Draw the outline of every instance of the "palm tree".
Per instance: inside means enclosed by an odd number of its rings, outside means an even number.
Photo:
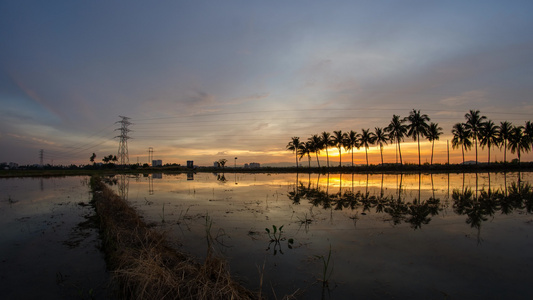
[[[324,149],[326,150],[327,160],[327,166],[329,169],[329,158],[328,147],[331,146],[332,146],[331,141],[331,134],[327,132],[324,131],[321,136],[322,140],[322,149]]]
[[[374,144],[375,137],[374,133],[370,132],[370,129],[362,129],[362,133],[359,136],[359,145],[365,147],[366,158],[367,166],[367,168],[369,164],[368,161],[368,154],[367,152],[370,145]]]
[[[378,145],[379,145],[380,149],[381,159],[381,163],[383,166],[383,146],[386,145],[390,138],[388,134],[382,129],[384,128],[375,127],[374,139],[374,143]]]
[[[525,122],[524,133],[528,140],[531,145],[533,142],[533,123],[530,121]]]
[[[467,120],[465,124],[466,129],[470,130],[473,138],[474,138],[475,147],[476,155],[476,165],[478,161],[478,153],[477,148],[478,140],[480,136],[480,132],[483,126],[483,120],[487,119],[486,118],[485,116],[480,116],[480,112],[479,110],[473,111],[475,110],[470,110],[469,113],[465,114],[465,117]]]
[[[517,152],[519,165],[520,164],[521,154],[521,153],[530,151],[531,147],[529,140],[524,131],[524,127],[522,126],[514,126],[511,131],[511,133],[508,146],[511,151],[511,153],[513,153]]]
[[[485,122],[480,132],[480,144],[483,149],[486,145],[488,148],[488,164],[490,164],[490,155],[491,147],[499,144],[499,127],[494,124],[491,120],[487,120],[489,121]]]
[[[338,148],[339,154],[339,167],[343,166],[342,165],[342,159],[341,148],[345,145],[346,133],[343,133],[340,129],[339,131],[335,131],[333,132],[334,134],[331,139],[331,143],[337,148]]]
[[[351,151],[351,155],[352,167],[354,167],[353,154],[353,149],[355,148],[359,149],[360,147],[359,143],[358,142],[359,138],[359,134],[356,132],[352,130],[350,132],[346,134],[345,144],[345,148],[346,150],[350,149]]]
[[[469,130],[467,129],[463,123],[456,123],[453,127],[452,132],[453,136],[452,143],[452,148],[456,149],[457,148],[461,147],[462,150],[463,164],[465,163],[465,159],[464,155],[465,149],[471,149],[472,145],[472,141],[470,139],[471,134]]]
[[[396,115],[393,115],[393,117],[390,123],[384,130],[390,134],[391,142],[395,142],[397,143],[397,147],[400,157],[400,163],[403,164],[402,159],[401,152],[400,143],[407,134],[408,129],[407,125],[403,124],[405,121],[405,119],[400,119],[400,116]]]
[[[507,121],[503,121],[505,122],[500,122],[499,131],[499,141],[503,147],[504,151],[504,163],[506,163],[506,156],[507,144],[510,138],[511,132],[513,127],[511,123]]]
[[[438,123],[433,123],[432,121],[429,125],[427,133],[427,138],[432,144],[431,161],[431,165],[433,164],[434,148],[434,146],[435,140],[439,140],[440,135],[443,135],[442,128],[438,126]]]
[[[428,128],[428,123],[431,119],[425,114],[421,114],[419,110],[413,109],[408,117],[404,119],[410,123],[407,126],[408,130],[407,136],[412,136],[414,141],[418,141],[418,146],[419,166],[421,166],[420,147],[420,138],[426,136]]]
[[[320,169],[320,165],[318,155],[320,152],[322,148],[322,141],[321,137],[316,134],[315,134],[308,139],[308,140],[311,144],[312,151],[315,153],[317,161],[318,166]]]
[[[296,166],[298,169],[298,158],[299,150],[303,147],[304,143],[300,141],[299,137],[292,137],[290,142],[287,144],[286,149],[289,150],[293,151],[295,154],[296,162]]]
[[[312,146],[311,142],[307,141],[307,142],[302,144],[301,148],[298,149],[298,153],[300,156],[300,160],[306,155],[308,156],[308,160],[309,168],[311,167],[310,164],[311,158],[310,153],[313,152],[313,144]]]

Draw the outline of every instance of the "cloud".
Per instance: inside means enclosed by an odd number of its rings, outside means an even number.
[[[479,90],[475,90],[471,91],[467,91],[457,96],[445,98],[438,102],[442,104],[451,107],[461,107],[467,105],[476,106],[484,102],[485,102],[486,92]]]

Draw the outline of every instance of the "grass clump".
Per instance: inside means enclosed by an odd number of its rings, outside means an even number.
[[[243,287],[230,276],[226,262],[222,258],[211,255],[201,264],[195,261],[193,257],[175,250],[169,246],[163,234],[149,229],[145,223],[133,208],[124,200],[117,195],[98,178],[93,178],[91,182],[94,203],[100,222],[100,228],[108,266],[111,270],[113,279],[118,286],[118,297],[124,299],[258,299],[257,295]]]

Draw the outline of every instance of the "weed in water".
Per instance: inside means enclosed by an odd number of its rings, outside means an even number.
[[[330,269],[331,257],[331,246],[330,244],[329,251],[327,257],[326,257],[322,255],[316,255],[315,257],[322,260],[323,264],[322,277],[322,279],[321,279],[323,287],[327,287],[329,282],[329,280],[333,271],[333,267],[332,265]]]

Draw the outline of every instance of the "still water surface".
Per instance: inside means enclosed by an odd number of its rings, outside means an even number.
[[[117,190],[136,207],[149,223],[162,229],[185,251],[204,258],[209,244],[229,260],[231,270],[251,289],[258,290],[262,279],[262,291],[272,299],[295,293],[305,299],[403,298],[418,299],[474,298],[489,299],[513,298],[531,299],[530,280],[533,276],[533,191],[528,182],[532,182],[532,173],[426,174],[328,174],[217,174],[202,173],[174,175],[157,174],[117,179]],[[206,240],[207,227],[211,238]],[[274,225],[278,231],[274,237]]]
[[[271,300],[295,293],[302,299],[466,299],[532,299],[530,281],[533,276],[533,202],[533,173],[425,174],[321,174],[220,174],[201,173],[175,175],[159,174],[109,177],[108,182],[138,210],[148,223],[165,232],[179,249],[204,258],[209,246],[228,259],[231,271],[250,289],[259,290]],[[83,226],[91,212],[87,177],[23,178],[0,179],[0,293],[2,298],[78,299],[107,297],[107,275],[96,232]]]

